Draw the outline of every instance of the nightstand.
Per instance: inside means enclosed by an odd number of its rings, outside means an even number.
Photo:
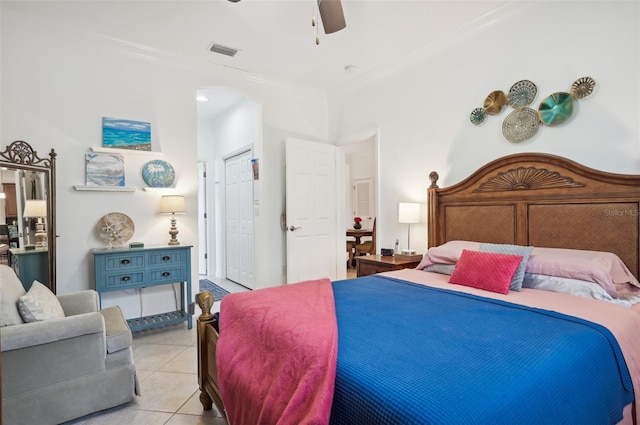
[[[417,261],[413,260],[400,260],[393,256],[368,255],[366,256],[360,256],[356,257],[356,264],[357,276],[360,277],[378,273],[409,268],[415,268],[420,262],[420,260]]]

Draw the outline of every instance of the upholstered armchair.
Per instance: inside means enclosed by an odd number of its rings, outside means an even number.
[[[99,311],[99,300],[96,292],[91,290],[56,296],[43,285],[35,282],[27,294],[11,268],[0,264],[0,307],[1,325],[3,425],[23,424],[36,425],[57,424],[130,401],[138,391],[132,351],[132,337],[131,332],[119,308],[111,307]]]

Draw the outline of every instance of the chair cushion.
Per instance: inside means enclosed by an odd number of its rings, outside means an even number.
[[[19,297],[26,294],[24,287],[21,282],[12,269],[6,265],[0,265],[0,326],[5,326],[23,324],[24,322],[19,312],[18,307]]]
[[[113,353],[129,347],[132,345],[132,333],[119,307],[117,305],[103,309],[100,311],[104,318],[105,324],[107,343],[107,353]]]
[[[52,293],[50,289],[35,279],[32,285],[28,292],[24,295],[19,297],[18,308],[23,320],[27,323],[47,320],[65,317],[64,311],[56,296]]]

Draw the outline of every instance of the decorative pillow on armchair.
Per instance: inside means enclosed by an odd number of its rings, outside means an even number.
[[[65,317],[64,311],[57,297],[46,286],[39,282],[34,280],[33,284],[27,293],[19,298],[18,304],[18,308],[23,319],[27,323],[47,320]]]

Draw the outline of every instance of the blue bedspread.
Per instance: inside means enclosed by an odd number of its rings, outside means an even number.
[[[333,282],[338,328],[338,353],[336,385],[331,420],[331,425],[488,424],[613,424],[622,420],[622,408],[634,399],[630,376],[616,340],[606,328],[594,323],[557,313],[451,291],[431,288],[382,276],[369,277]]]

